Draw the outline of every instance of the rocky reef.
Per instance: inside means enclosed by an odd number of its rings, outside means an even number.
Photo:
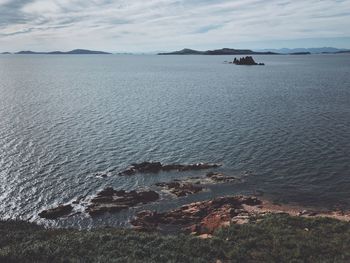
[[[243,57],[239,59],[235,58],[234,59],[231,63],[230,61],[229,64],[242,65],[266,65],[263,63],[256,63],[252,56],[245,56],[247,57]]]
[[[182,197],[198,193],[204,190],[208,186],[214,184],[223,183],[236,182],[240,182],[241,180],[235,177],[223,175],[222,173],[208,172],[205,177],[191,177],[187,179],[181,180],[176,179],[170,182],[164,182],[156,183],[155,185],[165,190],[178,197]]]
[[[158,162],[144,162],[140,163],[135,163],[125,170],[119,173],[120,176],[128,176],[133,175],[137,173],[157,173],[161,171],[174,171],[172,170],[179,171],[202,170],[205,169],[216,168],[220,166],[219,164],[200,163],[192,164],[173,164],[163,165],[162,163]]]
[[[136,192],[138,191],[132,191],[128,192],[123,190],[115,190],[109,187],[100,192],[91,200],[91,204],[86,208],[86,211],[89,215],[94,216],[102,214],[108,212],[118,212],[124,209],[135,206],[139,204],[144,204],[148,203],[153,202],[159,199],[159,194],[152,190],[144,191]]]
[[[209,185],[224,183],[241,182],[241,179],[231,176],[227,176],[221,173],[209,172],[204,176],[190,177],[182,180],[176,179],[170,182],[159,182],[153,186],[158,189],[150,190],[129,191],[121,190],[116,190],[111,187],[108,187],[91,197],[85,196],[81,196],[72,201],[68,204],[63,204],[51,209],[44,210],[38,214],[42,218],[53,220],[63,217],[69,217],[84,212],[92,216],[94,216],[109,212],[110,213],[115,213],[120,211],[140,204],[144,204],[156,201],[160,198],[159,189],[163,192],[167,192],[178,197],[183,197],[201,192],[209,187]],[[156,163],[147,163],[141,165],[133,166],[142,171],[157,171],[157,167],[168,168],[169,166],[163,166]],[[171,165],[171,169],[175,169],[193,167],[197,167],[201,168],[206,167],[211,167],[214,165],[201,164],[196,165],[186,166]]]
[[[148,203],[153,202],[159,199],[159,194],[156,192],[151,190],[137,191],[134,190],[130,191],[120,190],[116,190],[111,187],[108,187],[103,190],[97,193],[95,197],[85,199],[85,197],[80,197],[73,201],[69,204],[64,205],[60,205],[54,208],[45,210],[39,213],[40,217],[45,219],[54,220],[58,219],[62,217],[66,217],[81,213],[82,211],[76,212],[75,209],[76,205],[79,205],[84,208],[84,211],[91,216],[95,216],[100,215],[107,212],[112,213],[116,212],[133,207],[139,204],[144,204]]]

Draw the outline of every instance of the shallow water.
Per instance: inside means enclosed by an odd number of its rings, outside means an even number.
[[[131,163],[151,160],[166,163],[218,162],[224,165],[219,170],[231,175],[242,176],[249,174],[244,184],[215,186],[210,191],[183,199],[174,199],[150,205],[151,208],[166,209],[189,201],[206,199],[217,195],[262,192],[280,201],[330,207],[338,205],[350,207],[350,55],[275,56],[254,56],[258,62],[265,62],[266,66],[249,67],[223,64],[223,60],[233,60],[233,56],[146,56],[86,55],[78,56],[18,55],[4,56],[0,59],[0,214],[2,218],[15,218],[37,220],[37,213],[43,209],[61,203],[68,202],[79,196],[92,194],[106,186],[127,189],[150,186],[156,182],[189,176],[194,173],[163,173],[156,175],[140,175],[129,177],[120,177],[116,174]],[[123,224],[133,210],[92,220],[87,217],[76,217],[59,221],[53,224],[63,225],[87,226],[105,224]],[[98,178],[95,173],[108,173],[109,178]]]

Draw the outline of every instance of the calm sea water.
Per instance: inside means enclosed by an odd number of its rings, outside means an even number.
[[[189,201],[206,199],[217,195],[262,192],[280,201],[328,207],[339,205],[350,207],[350,55],[275,56],[255,56],[256,61],[267,63],[264,67],[251,67],[223,64],[223,60],[233,60],[232,56],[149,56],[85,55],[81,56],[3,55],[0,59],[0,218],[14,218],[38,220],[37,213],[43,209],[61,203],[68,202],[81,195],[93,194],[106,186],[127,189],[151,186],[155,182],[190,176],[189,173],[164,173],[156,175],[139,175],[131,177],[118,177],[117,173],[131,163],[151,160],[168,163],[216,162],[224,164],[220,170],[230,175],[245,176],[246,183],[234,185],[219,185],[207,192],[184,199],[174,199],[146,206],[157,209],[167,209]],[[134,209],[116,215],[93,219],[83,216],[62,220],[51,224],[67,226],[87,226],[105,224],[123,225]],[[108,178],[95,177],[100,173],[108,173]]]

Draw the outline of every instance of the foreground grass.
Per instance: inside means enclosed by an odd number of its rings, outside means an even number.
[[[309,219],[297,218],[284,215],[271,215],[256,223],[252,223],[241,226],[237,225],[218,231],[212,239],[206,240],[184,235],[168,236],[154,233],[150,234],[118,229],[102,229],[89,231],[67,230],[48,230],[36,225],[22,222],[0,222],[0,262],[215,262],[219,259],[223,262],[350,262],[350,223],[321,218]]]

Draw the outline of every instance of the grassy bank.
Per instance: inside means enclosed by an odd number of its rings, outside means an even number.
[[[319,218],[311,219],[292,217],[285,215],[271,215],[256,223],[251,223],[244,225],[236,225],[218,231],[213,238],[205,240],[185,235],[169,236],[153,233],[140,233],[129,230],[111,229],[107,228],[90,231],[66,230],[48,230],[36,225],[22,222],[0,222],[0,262],[215,262],[219,260],[226,262],[350,262],[350,224],[336,220]]]

